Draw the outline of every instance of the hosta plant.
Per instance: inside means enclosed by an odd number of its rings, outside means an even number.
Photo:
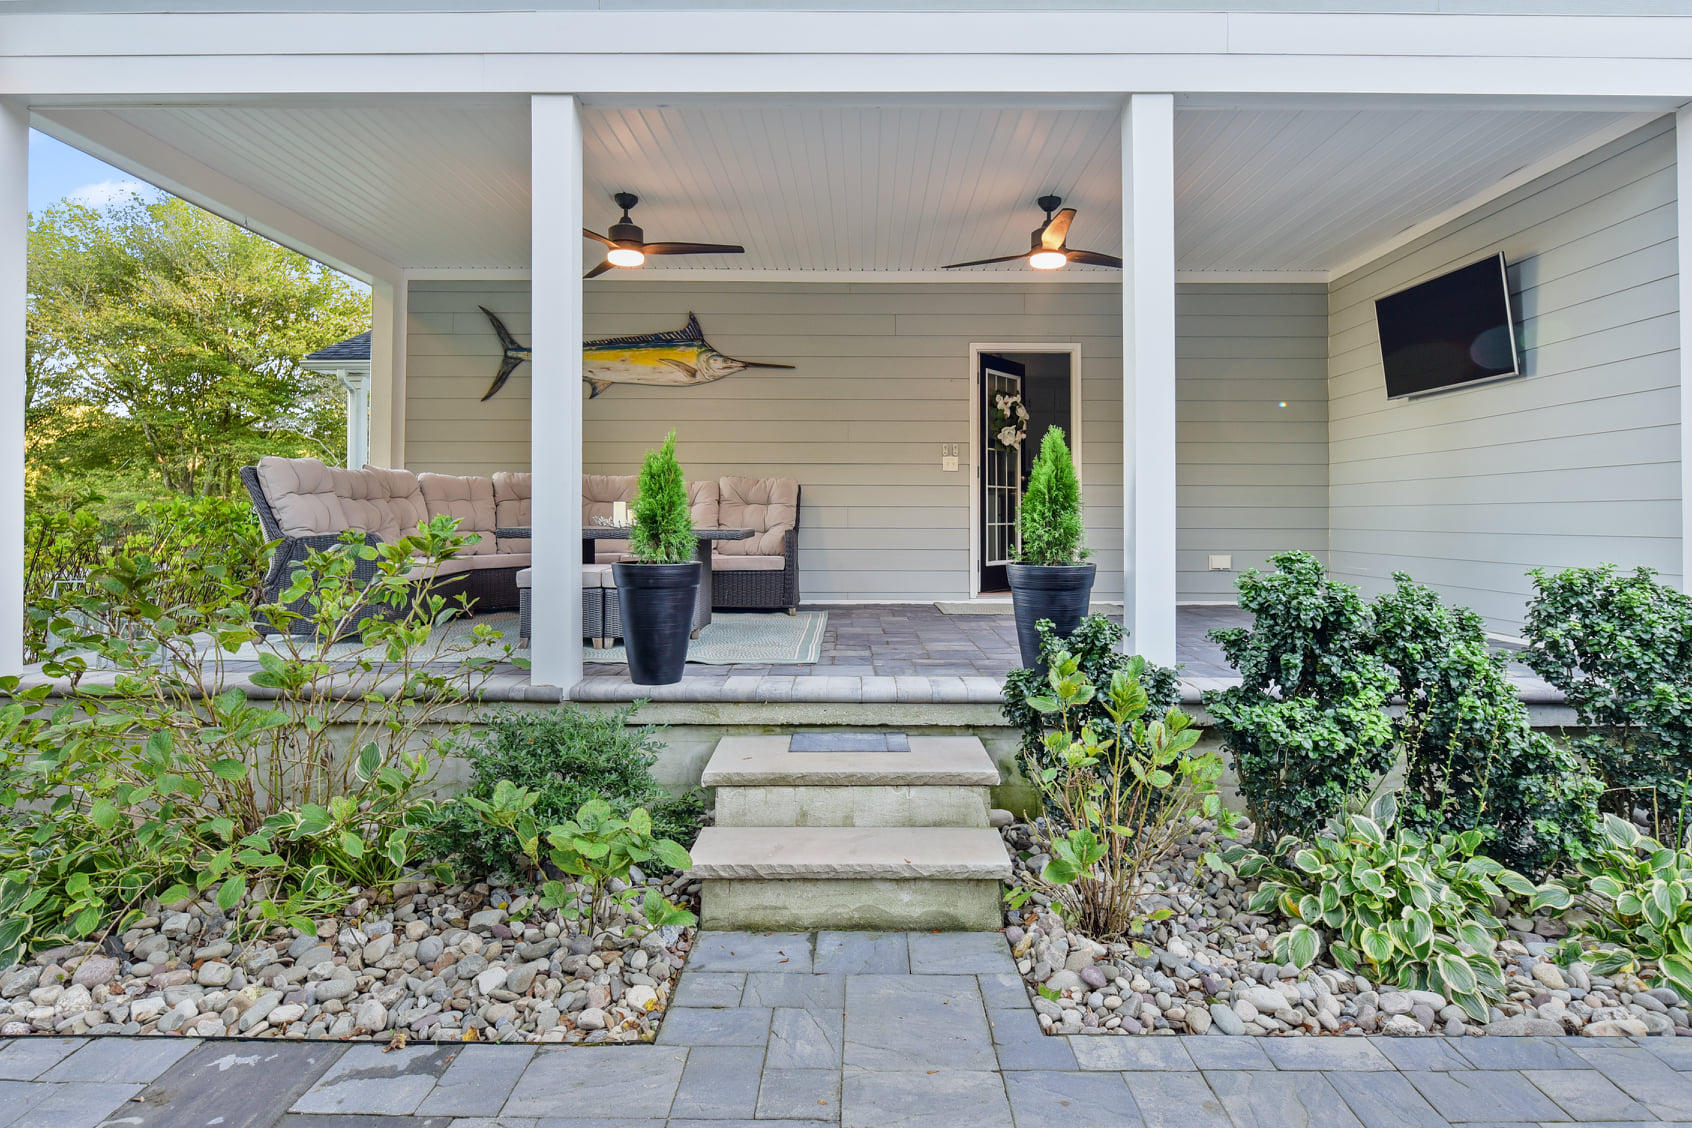
[[[1671,987],[1689,1001],[1692,995],[1692,848],[1671,849],[1638,831],[1631,823],[1613,816],[1605,816],[1602,847],[1581,862],[1577,870],[1550,885],[1537,903],[1559,909],[1577,906],[1585,912],[1575,916],[1577,943],[1594,945],[1596,950],[1582,952],[1598,972],[1630,971],[1653,978],[1655,985]]]
[[[1028,699],[1028,706],[1052,718],[1056,728],[1045,736],[1046,757],[1027,768],[1049,811],[1034,831],[1050,859],[1036,878],[1070,926],[1098,940],[1127,936],[1147,920],[1166,918],[1168,909],[1142,914],[1138,903],[1157,864],[1172,855],[1200,819],[1214,820],[1225,834],[1231,832],[1233,816],[1221,806],[1217,788],[1222,771],[1220,754],[1194,750],[1200,734],[1189,716],[1175,708],[1153,714],[1145,686],[1146,662],[1135,656],[1100,690],[1082,671],[1077,657],[1061,650],[1054,653],[1048,675],[1049,693]],[[1007,896],[1014,908],[1025,903],[1032,890],[1021,886]],[[1106,723],[1096,726],[1089,714],[1094,707],[1102,708]]]
[[[1378,982],[1441,993],[1480,1023],[1488,1020],[1488,1004],[1505,1000],[1505,979],[1494,949],[1506,930],[1492,912],[1496,900],[1510,896],[1531,897],[1540,891],[1532,882],[1477,852],[1483,837],[1475,831],[1429,838],[1393,826],[1397,811],[1392,797],[1382,797],[1365,813],[1336,820],[1329,833],[1304,843],[1286,841],[1270,856],[1241,848],[1227,854],[1240,876],[1263,879],[1249,906],[1252,913],[1278,912],[1294,925],[1276,939],[1274,955],[1280,961],[1305,968],[1326,948],[1335,965]]]

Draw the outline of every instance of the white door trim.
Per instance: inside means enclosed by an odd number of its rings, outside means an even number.
[[[978,485],[980,446],[976,429],[979,407],[979,360],[981,354],[1022,353],[1067,354],[1070,360],[1071,433],[1067,436],[1084,495],[1083,421],[1081,367],[1081,346],[1076,343],[1030,342],[976,342],[970,344],[968,353],[966,434],[969,454],[967,466],[969,495],[969,566],[964,589],[970,599],[980,598],[980,492]]]

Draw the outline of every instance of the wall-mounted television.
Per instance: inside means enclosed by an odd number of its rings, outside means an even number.
[[[1412,397],[1520,374],[1504,257],[1500,253],[1375,301],[1388,399]]]

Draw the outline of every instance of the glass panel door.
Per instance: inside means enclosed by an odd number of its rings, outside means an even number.
[[[980,358],[980,423],[977,434],[980,442],[981,591],[1003,591],[1008,589],[1004,566],[1015,559],[1020,537],[1019,518],[1022,490],[1022,455],[1018,446],[1003,443],[998,434],[1007,420],[1004,405],[1013,399],[1019,403],[1024,392],[1025,366],[1002,357],[983,354]]]

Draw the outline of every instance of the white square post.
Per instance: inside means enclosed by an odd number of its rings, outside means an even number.
[[[1675,115],[1676,141],[1678,293],[1679,325],[1681,504],[1682,524],[1681,529],[1682,591],[1692,591],[1692,102],[1679,108]]]
[[[22,673],[23,662],[24,598],[24,442],[28,203],[28,110],[22,103],[0,100],[0,674]]]
[[[1124,268],[1123,273],[1123,401],[1124,607],[1129,649],[1161,664],[1173,665],[1176,658],[1176,452],[1173,95],[1137,94],[1130,96],[1122,118]]]
[[[533,471],[531,625],[531,681],[564,688],[566,696],[582,675],[581,568],[580,548],[582,453],[582,138],[577,99],[572,95],[532,95],[531,100],[531,188],[532,366],[531,467]]]
[[[375,465],[398,468],[406,467],[405,417],[407,397],[405,380],[408,312],[408,280],[401,276],[390,279],[377,279],[372,284],[372,326],[368,410],[369,445],[366,457]],[[349,460],[349,467],[359,465]]]

